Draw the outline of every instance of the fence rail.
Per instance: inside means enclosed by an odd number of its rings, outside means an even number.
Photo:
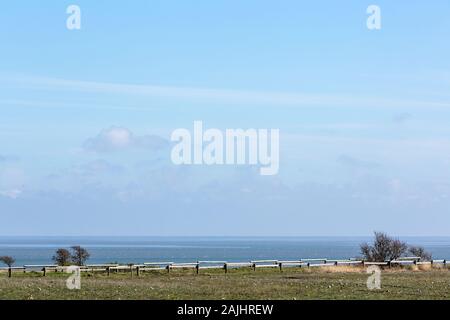
[[[427,261],[423,261],[418,257],[405,257],[394,260],[375,262],[351,259],[330,259],[322,258],[291,260],[253,260],[245,262],[209,261],[185,262],[147,262],[140,264],[91,264],[80,267],[80,272],[106,272],[108,276],[113,272],[130,272],[132,276],[135,272],[138,277],[141,272],[150,271],[165,270],[169,272],[174,269],[195,269],[198,274],[201,270],[222,269],[226,272],[231,269],[246,268],[251,268],[255,271],[259,268],[279,268],[281,272],[285,268],[292,268],[296,267],[300,268],[344,266],[360,266],[364,267],[373,265],[385,267],[417,265],[442,265],[446,267],[449,261],[448,259],[443,259]],[[25,265],[21,267],[0,267],[0,271],[7,271],[10,278],[12,275],[13,271],[19,270],[23,272],[32,271],[41,271],[45,277],[48,271],[61,272],[67,272],[68,267],[64,267],[55,265]]]

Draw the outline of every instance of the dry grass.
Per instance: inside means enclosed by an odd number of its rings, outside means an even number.
[[[306,269],[305,268],[306,272],[313,273],[361,273],[365,272],[366,269],[361,266],[360,266],[359,266],[337,265],[339,266],[334,266],[314,267]]]

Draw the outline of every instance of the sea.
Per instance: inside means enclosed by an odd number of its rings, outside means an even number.
[[[270,259],[277,260],[295,260],[311,258],[346,259],[360,257],[360,243],[371,241],[371,237],[10,237],[0,236],[0,256],[12,256],[16,261],[15,266],[30,264],[51,264],[53,255],[58,248],[69,248],[76,245],[86,248],[91,255],[87,263],[93,264],[102,263],[133,263],[158,262],[191,262],[211,260],[215,261],[242,262]],[[400,237],[411,245],[420,245],[433,254],[433,259],[450,259],[450,237]]]

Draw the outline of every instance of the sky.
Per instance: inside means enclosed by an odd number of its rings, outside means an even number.
[[[423,1],[293,1],[238,0],[156,1],[28,1],[18,0],[1,5],[0,24],[0,235],[49,235],[248,236],[360,236],[380,230],[397,235],[450,235],[450,58],[450,4],[447,0]],[[197,119],[207,128],[271,128],[280,129],[280,166],[278,175],[261,176],[257,167],[248,165],[176,166],[170,159],[172,132],[179,128],[191,129]],[[81,30],[68,30],[66,8],[73,3],[81,8]],[[369,30],[366,25],[368,5],[378,5],[381,10],[381,30]]]

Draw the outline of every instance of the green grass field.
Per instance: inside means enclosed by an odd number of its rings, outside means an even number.
[[[154,271],[131,277],[129,273],[113,274],[109,277],[101,273],[83,274],[81,290],[70,290],[65,287],[65,280],[69,275],[58,273],[50,273],[44,278],[41,273],[15,273],[11,279],[4,273],[0,274],[0,299],[146,299],[450,299],[450,269],[414,270],[412,268],[383,270],[381,279],[382,289],[371,291],[367,289],[366,282],[369,275],[361,268],[344,268],[315,269],[287,269],[281,272],[276,269],[259,269],[255,272],[251,270],[234,270],[226,274],[219,270],[202,271],[198,276],[191,270],[179,270],[170,273]]]

